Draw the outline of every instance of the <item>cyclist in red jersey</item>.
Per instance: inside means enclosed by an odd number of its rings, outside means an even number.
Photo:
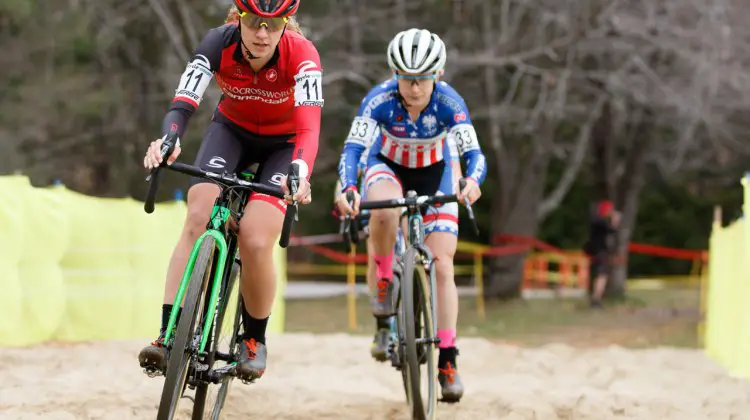
[[[322,109],[322,71],[319,55],[314,45],[302,35],[294,17],[301,0],[235,0],[225,24],[210,30],[196,49],[179,82],[172,104],[163,121],[162,134],[176,127],[181,138],[191,115],[200,103],[211,78],[215,75],[223,94],[213,116],[197,155],[195,165],[203,169],[216,172],[239,171],[258,163],[257,182],[286,188],[286,172],[291,161],[299,164],[301,181],[295,199],[306,205],[312,200],[309,179],[317,153]],[[287,201],[256,193],[251,198],[240,221],[239,250],[244,265],[253,269],[241,271],[241,293],[244,301],[243,328],[237,374],[240,379],[253,380],[261,377],[266,367],[265,331],[275,296],[276,278],[272,250],[281,231]],[[219,192],[218,185],[193,178],[187,196],[187,218],[168,267],[159,338],[139,353],[140,366],[165,370],[167,355],[163,340],[173,301],[193,243],[204,230],[213,204]],[[151,143],[144,159],[144,166],[149,169],[159,165],[162,138]],[[175,151],[166,161],[170,165],[180,153],[179,140]]]

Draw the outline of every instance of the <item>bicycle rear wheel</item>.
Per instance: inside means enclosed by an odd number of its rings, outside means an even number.
[[[190,364],[193,354],[192,344],[196,341],[196,325],[201,318],[205,304],[207,288],[212,269],[216,246],[214,237],[206,236],[200,247],[187,290],[180,319],[169,354],[168,366],[157,416],[157,420],[172,420],[176,414],[178,406],[186,385]]]
[[[403,256],[404,270],[400,288],[399,322],[402,333],[401,353],[402,357],[402,374],[407,397],[412,413],[412,418],[418,420],[434,420],[436,416],[437,397],[436,386],[435,334],[428,276],[425,270],[420,253],[414,248],[409,248]],[[423,376],[421,370],[421,364],[425,364],[426,369],[423,388]]]

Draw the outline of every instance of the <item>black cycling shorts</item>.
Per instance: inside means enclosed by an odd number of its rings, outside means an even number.
[[[367,190],[373,184],[382,180],[388,180],[397,184],[401,187],[403,195],[410,190],[414,190],[419,195],[450,195],[455,194],[453,168],[443,160],[429,166],[421,168],[409,168],[398,164],[380,155],[370,157],[364,183],[363,200],[367,201]],[[449,233],[458,236],[458,205],[455,201],[435,206],[430,206],[422,211],[426,237],[434,232]]]
[[[595,277],[602,275],[607,275],[609,270],[609,262],[608,260],[609,256],[606,251],[602,251],[595,254],[590,257],[590,273]]]
[[[206,171],[221,173],[225,171],[239,173],[253,165],[258,164],[254,182],[270,186],[280,187],[282,177],[286,175],[291,162],[295,144],[291,141],[295,135],[269,136],[262,136],[256,135],[220,118],[214,118],[207,130],[196,157],[194,165]],[[285,213],[286,205],[284,201],[275,197],[260,193],[252,193],[250,200],[261,200],[271,203]],[[190,186],[202,183],[211,183],[212,181],[200,178],[191,177]]]

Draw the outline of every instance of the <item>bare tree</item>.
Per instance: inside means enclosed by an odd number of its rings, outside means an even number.
[[[481,41],[455,37],[451,76],[474,105],[473,119],[483,126],[481,133],[497,189],[492,195],[492,234],[497,235],[535,236],[540,222],[559,206],[589,156],[594,155],[599,179],[596,196],[613,198],[625,210],[619,241],[621,254],[626,250],[636,219],[637,199],[645,181],[645,170],[654,164],[665,174],[679,175],[685,161],[695,164],[713,155],[706,150],[738,146],[731,118],[747,106],[746,76],[741,75],[747,61],[743,42],[747,37],[731,38],[730,4],[723,0],[664,3],[582,0],[573,2],[504,0],[496,2],[465,1],[463,8],[473,24],[480,28]],[[514,295],[518,290],[523,256],[495,257],[488,292],[494,295]],[[563,176],[549,184],[546,172],[552,159],[564,162]],[[616,278],[625,279],[625,266],[620,266]],[[614,289],[622,291],[621,281],[614,283]]]
[[[685,0],[662,2],[611,0],[462,0],[420,2],[399,0],[305,0],[300,12],[301,27],[322,54],[326,102],[319,155],[315,170],[316,191],[332,188],[341,144],[363,95],[390,75],[385,58],[385,46],[397,31],[418,26],[438,32],[448,44],[448,64],[445,77],[467,101],[491,169],[482,201],[491,201],[490,235],[536,236],[541,222],[565,203],[567,192],[590,163],[597,180],[592,198],[613,198],[624,213],[618,253],[624,255],[637,220],[638,197],[653,172],[673,180],[718,165],[739,165],[748,152],[746,115],[750,101],[750,38],[746,24],[750,9],[744,2]],[[0,92],[0,172],[22,170],[37,184],[48,184],[59,178],[73,188],[88,194],[141,197],[146,189],[139,163],[144,147],[157,133],[184,64],[209,28],[222,24],[230,1],[204,3],[197,0],[85,0],[45,3],[14,0],[0,8],[0,73],[7,82]],[[524,255],[494,258],[487,290],[494,296],[517,294]],[[183,142],[186,158],[193,156],[221,91],[212,85]],[[167,177],[162,193],[165,198],[173,188],[185,186],[181,177]],[[624,291],[625,266],[618,266],[612,292]],[[326,199],[309,210],[323,216],[331,209]],[[558,179],[550,179],[550,164],[564,168]]]

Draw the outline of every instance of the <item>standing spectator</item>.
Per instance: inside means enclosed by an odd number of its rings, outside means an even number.
[[[613,202],[609,200],[602,200],[597,203],[589,221],[589,238],[584,247],[584,251],[591,259],[590,271],[595,279],[589,288],[590,294],[590,303],[592,308],[602,308],[601,301],[608,281],[610,256],[615,246],[615,235],[620,222],[620,213],[615,210]]]

